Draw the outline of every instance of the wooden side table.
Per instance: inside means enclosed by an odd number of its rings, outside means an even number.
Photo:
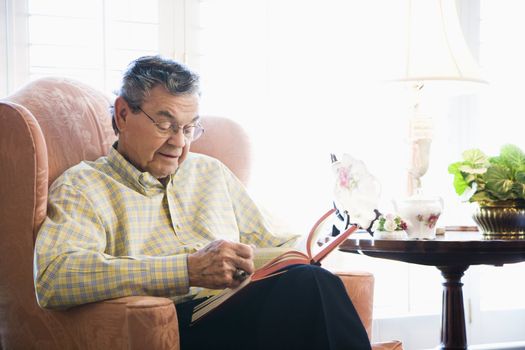
[[[469,266],[483,264],[501,266],[505,264],[525,261],[525,240],[485,240],[479,232],[447,232],[444,236],[440,236],[435,240],[375,240],[367,234],[354,234],[339,247],[340,251],[367,255],[367,256],[437,267],[441,272],[444,279],[443,286],[441,336],[440,349],[467,349],[467,342],[461,278]]]

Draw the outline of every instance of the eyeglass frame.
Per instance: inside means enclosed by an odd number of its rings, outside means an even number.
[[[178,124],[176,122],[170,123],[170,127],[168,129],[164,129],[159,126],[161,123],[158,122],[147,113],[138,105],[138,110],[142,112],[157,128],[158,131],[166,135],[168,135],[170,129],[176,135],[181,129],[186,140],[193,141],[198,139],[203,134],[205,130],[200,123],[200,119],[191,124],[186,125],[182,127]],[[187,127],[194,128],[194,132],[200,129],[200,133],[197,137],[193,136],[191,139],[187,137],[184,131]]]

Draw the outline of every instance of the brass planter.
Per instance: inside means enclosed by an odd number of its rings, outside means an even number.
[[[525,202],[519,201],[500,201],[484,205],[477,208],[473,215],[474,220],[480,230],[486,238],[497,239],[525,239]]]

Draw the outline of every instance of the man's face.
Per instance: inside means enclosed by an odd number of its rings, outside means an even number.
[[[158,179],[162,179],[174,173],[178,167],[186,157],[190,146],[190,141],[186,140],[181,129],[176,134],[171,130],[166,134],[162,134],[154,123],[149,119],[148,115],[157,122],[167,121],[174,122],[181,127],[192,124],[198,119],[199,99],[197,94],[175,96],[171,94],[162,86],[155,86],[140,107],[144,112],[133,113],[124,99],[120,98],[116,103],[117,123],[119,127],[119,136],[118,151],[139,170],[148,172]]]

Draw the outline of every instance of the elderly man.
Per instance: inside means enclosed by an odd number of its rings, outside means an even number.
[[[222,163],[210,157],[189,153],[190,144],[204,132],[199,120],[199,77],[178,62],[154,56],[139,58],[128,66],[113,111],[113,126],[119,138],[107,155],[93,162],[83,162],[66,171],[50,188],[48,215],[38,234],[35,251],[35,283],[39,305],[46,308],[65,308],[106,299],[132,295],[153,295],[170,297],[175,301],[178,314],[182,349],[370,349],[366,333],[340,280],[329,272],[314,266],[296,266],[277,276],[261,281],[196,323],[190,324],[192,309],[205,299],[195,297],[201,287],[213,289],[234,288],[241,284],[238,271],[253,272],[253,246],[288,246],[294,244],[296,237],[283,237],[271,233],[263,216],[242,185]]]

